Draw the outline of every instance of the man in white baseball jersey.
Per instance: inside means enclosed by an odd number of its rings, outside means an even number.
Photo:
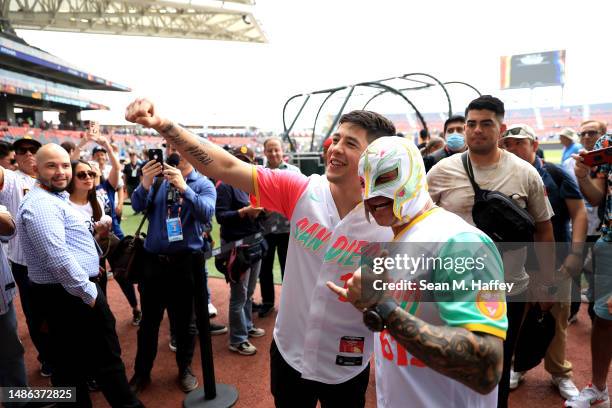
[[[483,408],[497,406],[497,383],[501,375],[503,358],[503,342],[507,326],[504,297],[500,292],[473,289],[471,284],[486,281],[503,281],[503,268],[500,255],[489,237],[454,214],[434,205],[428,193],[423,159],[413,142],[397,137],[383,137],[371,143],[361,157],[358,171],[364,182],[363,200],[365,208],[381,226],[392,227],[395,244],[388,249],[395,254],[409,253],[416,245],[445,262],[426,263],[410,272],[410,282],[419,283],[419,289],[391,292],[377,290],[373,280],[364,280],[362,293],[362,272],[356,272],[344,289],[329,281],[329,289],[352,302],[357,309],[364,312],[364,323],[374,331],[378,407],[448,407]],[[441,286],[448,282],[453,289],[422,290],[422,281]],[[476,261],[473,268],[460,269],[457,261],[467,257]],[[387,271],[387,282],[395,282],[400,266]],[[484,264],[479,271],[478,259]],[[367,289],[370,282],[375,290]],[[386,254],[386,260],[395,258]]]
[[[136,100],[126,109],[126,120],[155,129],[170,142],[202,173],[250,193],[254,205],[279,212],[290,220],[291,228],[286,271],[271,351],[271,386],[277,407],[315,407],[319,400],[323,407],[364,407],[369,374],[369,360],[373,347],[373,339],[361,321],[361,314],[342,298],[332,294],[325,286],[327,280],[344,286],[360,262],[361,249],[369,242],[388,241],[392,236],[391,230],[368,224],[361,201],[361,188],[357,170],[360,155],[371,141],[381,136],[395,134],[395,127],[389,120],[373,112],[355,111],[343,115],[333,136],[325,177],[314,175],[307,177],[295,172],[278,171],[246,164],[209,142],[199,140],[191,133],[158,115],[152,103],[146,100]]]

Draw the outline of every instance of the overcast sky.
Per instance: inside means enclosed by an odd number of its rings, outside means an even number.
[[[164,115],[186,124],[219,125],[251,125],[282,131],[281,112],[285,99],[294,94],[413,72],[429,72],[444,81],[457,80],[470,82],[484,92],[501,95],[509,106],[560,101],[560,90],[540,89],[532,94],[528,91],[499,91],[499,57],[505,55],[561,49],[567,49],[566,87],[563,96],[564,103],[612,102],[610,31],[612,24],[612,0],[554,1],[545,0],[483,1],[449,1],[269,0],[258,0],[254,11],[270,42],[261,44],[96,35],[19,30],[18,34],[31,44],[43,49],[82,69],[132,88],[133,93],[87,92],[86,97],[112,107],[110,112],[83,113],[83,119],[97,119],[105,123],[123,123],[123,109],[133,98],[144,96],[151,98]],[[444,110],[443,99],[431,95],[422,97],[423,111]],[[454,104],[462,105],[474,95],[457,88]],[[380,102],[378,109],[401,112],[405,105]]]

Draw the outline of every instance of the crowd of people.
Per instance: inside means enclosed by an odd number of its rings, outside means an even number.
[[[133,150],[123,165],[111,144],[93,124],[80,144],[44,144],[27,137],[0,146],[0,234],[5,243],[0,248],[0,387],[27,386],[23,347],[18,337],[14,301],[18,291],[28,330],[41,364],[40,375],[51,377],[52,386],[76,386],[76,406],[91,406],[89,392],[100,389],[112,407],[143,407],[138,395],[154,383],[151,373],[157,353],[160,325],[167,310],[170,327],[170,348],[176,352],[177,386],[186,393],[198,387],[198,376],[191,370],[200,312],[213,319],[217,313],[208,290],[205,254],[211,249],[213,216],[219,225],[222,251],[214,261],[229,283],[229,328],[210,322],[210,335],[228,334],[228,350],[247,357],[259,352],[248,339],[270,335],[254,324],[253,313],[265,318],[278,310],[270,347],[270,388],[276,407],[364,407],[372,360],[375,365],[377,403],[381,407],[398,407],[408,400],[416,407],[508,407],[509,391],[519,386],[527,369],[518,362],[531,358],[534,350],[519,346],[536,340],[527,319],[533,309],[554,320],[554,333],[544,347],[544,364],[567,407],[609,406],[607,379],[612,353],[612,165],[607,162],[591,168],[583,163],[585,152],[609,147],[612,139],[603,122],[587,121],[559,133],[564,149],[561,166],[543,160],[536,133],[529,125],[504,123],[504,102],[487,94],[472,101],[463,114],[447,118],[441,137],[430,138],[424,130],[416,143],[398,135],[392,121],[370,110],[345,113],[330,138],[323,143],[324,175],[306,176],[286,161],[281,138],[269,137],[260,145],[266,160],[263,166],[255,165],[255,150],[245,145],[223,148],[197,136],[159,114],[150,101],[138,99],[126,108],[126,120],[157,131],[165,140],[163,157],[153,150],[143,157]],[[483,280],[504,282],[511,288],[483,301],[483,291],[473,290],[408,301],[393,290],[371,292],[369,274],[360,259],[371,242],[404,244],[429,243],[432,254],[455,257],[486,253]],[[512,203],[505,205],[533,222],[529,242],[558,244],[531,254],[524,246],[497,249],[504,238],[487,230],[478,211],[482,191],[498,193]],[[572,363],[566,359],[567,326],[576,320],[583,295],[587,300],[592,321],[592,383],[579,390],[572,380]],[[114,272],[111,242],[125,237],[121,225],[124,202],[149,222],[139,262],[129,276]],[[129,378],[123,363],[113,315],[106,300],[106,281],[114,276],[132,309],[132,323],[138,327],[134,374]],[[450,268],[423,266],[415,276],[437,284],[476,278]],[[273,268],[277,256],[281,266],[282,290],[278,305],[275,298]],[[209,308],[203,312],[194,307],[200,294]],[[262,304],[253,302],[259,280]],[[582,275],[589,284],[583,291]]]

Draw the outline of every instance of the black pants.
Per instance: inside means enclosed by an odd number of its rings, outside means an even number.
[[[58,406],[75,407],[92,407],[86,382],[87,378],[95,378],[111,407],[143,407],[143,405],[130,390],[121,358],[121,350],[115,328],[115,320],[100,286],[96,285],[98,292],[94,308],[85,304],[81,299],[70,294],[60,285],[43,285],[32,283],[32,295],[35,300],[33,305],[44,317],[48,324],[50,345],[50,361],[53,366],[52,385],[57,386],[76,387],[76,403],[57,404]]]
[[[25,316],[26,322],[31,339],[39,354],[38,359],[41,362],[49,363],[49,340],[47,332],[42,330],[44,323],[44,318],[36,310],[32,305],[31,282],[28,277],[28,270],[26,266],[11,262],[11,267],[13,275],[19,290],[19,294],[22,307]]]
[[[196,333],[195,326],[191,324],[194,307],[194,273],[201,273],[204,260],[203,253],[187,253],[166,257],[153,254],[145,253],[145,258],[143,276],[138,286],[140,295],[142,318],[138,331],[137,352],[135,363],[135,374],[144,377],[149,377],[157,353],[159,329],[166,307],[175,332],[177,347],[176,358],[179,374],[191,365],[194,351]]]
[[[271,376],[271,390],[277,408],[315,408],[319,400],[322,408],[361,408],[365,406],[365,395],[369,380],[370,365],[355,377],[343,383],[337,384],[326,384],[301,378],[301,374],[290,366],[283,358],[273,340],[271,344],[270,354]]]
[[[268,250],[265,257],[263,258],[259,276],[261,293],[262,299],[262,303],[274,305],[275,301],[275,297],[273,275],[273,268],[276,250],[278,250],[279,261],[281,268],[281,274],[283,278],[289,240],[289,233],[275,234],[272,233],[264,236],[268,245]]]
[[[506,334],[506,339],[503,344],[503,367],[501,379],[498,388],[498,408],[507,408],[508,404],[510,372],[512,364],[512,359],[520,331],[526,306],[526,294],[520,294],[513,297],[507,295],[507,310],[508,328]]]

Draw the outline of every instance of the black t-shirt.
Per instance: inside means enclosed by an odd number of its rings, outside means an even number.
[[[124,166],[123,173],[125,176],[126,181],[126,185],[134,187],[138,186],[140,182],[140,178],[142,175],[142,165],[139,161],[133,166],[130,161]]]

